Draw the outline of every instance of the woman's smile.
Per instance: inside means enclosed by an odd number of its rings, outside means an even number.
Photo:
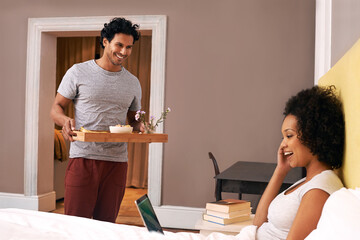
[[[291,160],[289,159],[293,156],[293,152],[287,151],[283,153],[285,154],[284,155],[287,160]]]

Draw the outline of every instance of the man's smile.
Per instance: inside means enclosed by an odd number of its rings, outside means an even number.
[[[115,55],[118,59],[122,60],[125,59],[126,56],[120,55],[122,54],[115,53]]]

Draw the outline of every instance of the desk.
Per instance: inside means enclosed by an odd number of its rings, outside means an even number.
[[[234,164],[224,171],[214,177],[216,180],[216,201],[221,200],[221,193],[224,192],[239,193],[239,199],[241,199],[241,193],[250,194],[254,194],[261,195],[264,191],[275,169],[277,164],[273,163],[245,162],[239,161]],[[293,168],[286,177],[281,187],[280,191],[282,191],[289,187],[304,176],[305,176],[303,168]]]

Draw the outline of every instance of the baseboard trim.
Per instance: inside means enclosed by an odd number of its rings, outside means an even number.
[[[51,192],[39,195],[31,196],[26,196],[23,194],[19,194],[0,192],[0,208],[16,208],[32,210],[44,211],[48,212],[56,209],[56,195],[54,191]]]
[[[203,214],[206,210],[203,208],[197,208],[187,207],[175,206],[164,205],[160,206],[153,206],[162,227],[172,228],[187,229],[194,230],[197,222],[201,219]]]

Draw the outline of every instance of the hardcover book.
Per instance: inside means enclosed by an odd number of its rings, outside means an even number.
[[[205,214],[204,213],[203,218],[204,220],[215,223],[223,225],[239,222],[244,221],[250,220],[251,219],[250,214],[248,214],[233,218],[221,218]]]
[[[248,214],[251,214],[251,208],[247,208],[242,210],[236,211],[235,211],[227,213],[216,211],[210,210],[206,210],[206,214],[209,215],[221,218],[232,218],[237,217]]]
[[[250,203],[249,201],[234,199],[224,199],[226,200],[222,200],[214,202],[210,202],[206,204],[206,210],[210,210],[215,211],[226,213],[247,209],[250,209]]]

